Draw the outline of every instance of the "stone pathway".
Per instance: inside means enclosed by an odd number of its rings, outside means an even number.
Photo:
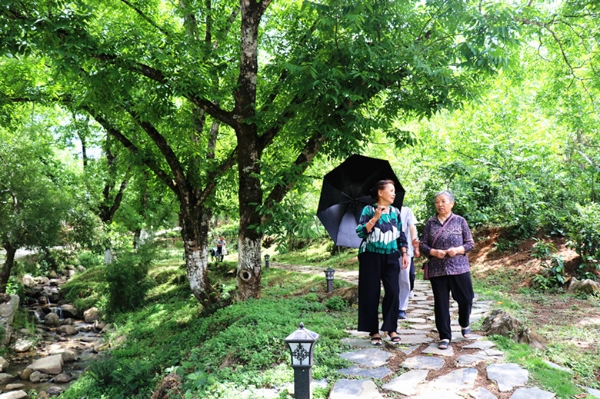
[[[552,399],[556,394],[530,386],[528,371],[513,363],[506,363],[502,351],[495,349],[495,344],[474,333],[468,340],[462,337],[457,320],[457,302],[451,301],[453,340],[448,350],[439,350],[437,346],[438,336],[436,332],[431,288],[428,281],[417,280],[415,284],[414,297],[410,299],[406,320],[399,320],[398,332],[402,339],[401,344],[395,346],[385,337],[383,347],[372,347],[368,334],[353,330],[347,331],[348,337],[341,340],[350,350],[339,355],[354,365],[337,371],[349,377],[337,380],[330,393],[329,399],[381,399],[388,397],[419,399],[452,399],[456,398],[491,399]],[[486,316],[490,309],[491,302],[476,299],[473,306],[471,323]],[[275,263],[271,267],[313,274],[323,273],[325,268],[286,265]],[[358,279],[357,272],[336,272],[334,277],[357,285]],[[600,391],[588,388],[588,398],[600,397]]]

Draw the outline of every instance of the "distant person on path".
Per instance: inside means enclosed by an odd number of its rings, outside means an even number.
[[[358,316],[358,330],[369,332],[372,345],[382,345],[382,339],[380,333],[378,314],[381,286],[383,282],[384,296],[382,304],[383,323],[380,331],[387,332],[392,343],[400,343],[400,337],[396,331],[398,322],[397,316],[398,308],[399,278],[400,267],[408,267],[407,243],[404,235],[401,230],[400,211],[392,205],[396,195],[393,180],[381,180],[375,185],[372,196],[377,199],[375,204],[364,207],[356,230],[359,237],[363,239],[359,249]]]
[[[222,236],[216,241],[217,251],[217,255],[222,256],[224,256],[226,253],[226,242],[224,236]]]
[[[445,190],[436,194],[434,198],[437,215],[432,217],[426,222],[420,244],[420,251],[429,257],[428,266],[428,272],[434,296],[434,312],[436,324],[440,340],[438,344],[438,349],[447,349],[452,339],[449,294],[458,304],[459,322],[463,337],[467,338],[471,335],[470,324],[470,317],[474,295],[467,253],[474,248],[474,241],[466,220],[462,217],[451,212],[455,203],[453,194]]]
[[[400,271],[399,282],[399,304],[398,319],[407,319],[406,313],[408,306],[408,301],[414,287],[415,272],[414,267],[414,257],[419,257],[420,254],[418,244],[415,248],[412,242],[418,242],[418,235],[416,227],[417,221],[411,209],[402,205],[400,215],[402,226],[402,231],[406,237],[408,242],[407,251],[409,262],[408,267],[402,267]]]

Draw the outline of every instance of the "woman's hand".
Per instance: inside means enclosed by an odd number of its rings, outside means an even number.
[[[401,266],[403,270],[409,267],[410,265],[409,257],[407,253],[405,251],[402,255],[402,261]]]
[[[446,256],[447,252],[446,250],[445,250],[434,249],[430,251],[430,255],[431,255],[437,258],[442,259]]]
[[[417,238],[416,238],[412,240],[412,244],[414,252],[414,257],[417,258],[420,256],[420,249],[419,251],[420,240]]]
[[[457,255],[465,253],[464,252],[464,247],[460,246],[462,247],[452,247],[447,249],[446,252],[449,255],[447,256],[453,257]]]

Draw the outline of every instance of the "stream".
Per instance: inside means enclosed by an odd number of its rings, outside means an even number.
[[[26,398],[29,396],[21,396],[26,392],[35,391],[39,398],[59,395],[81,376],[84,370],[98,355],[103,344],[102,336],[107,327],[104,323],[95,320],[87,314],[85,322],[83,315],[71,305],[61,301],[59,288],[67,279],[63,277],[52,279],[29,276],[24,295],[26,299],[20,306],[28,311],[34,324],[19,330],[13,329],[4,358],[8,363],[8,367],[4,367],[0,376],[0,399],[4,397]],[[10,391],[11,395],[5,394]]]

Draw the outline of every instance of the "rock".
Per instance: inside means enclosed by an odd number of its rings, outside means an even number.
[[[570,293],[577,294],[596,295],[600,295],[600,284],[592,280],[587,279],[580,281],[573,277],[572,277],[569,282],[567,290]]]
[[[111,324],[109,323],[110,324],[106,324],[105,327],[104,326],[100,332],[101,334],[105,333],[111,328]]]
[[[48,313],[44,318],[44,323],[49,327],[55,327],[59,326],[60,322],[60,320],[59,315],[58,315],[54,313]]]
[[[513,363],[506,364],[493,364],[486,367],[488,379],[496,382],[500,392],[507,392],[512,390],[516,387],[526,385],[528,378],[528,371]]]
[[[36,283],[34,277],[29,274],[25,274],[22,279],[22,283],[24,287],[29,288],[30,288],[34,287]]]
[[[33,370],[29,368],[25,368],[21,374],[20,377],[21,380],[29,380],[30,377],[33,372]]]
[[[93,329],[97,332],[102,332],[105,327],[106,327],[106,323],[98,321],[95,321],[93,327]]]
[[[48,388],[47,391],[46,391],[49,396],[58,396],[63,393],[64,389],[60,387],[53,386],[53,387]]]
[[[77,269],[79,272],[83,272],[87,269],[83,266],[78,266]]]
[[[76,335],[78,332],[76,328],[71,325],[63,325],[57,328],[57,333],[63,335],[71,336],[72,335]]]
[[[33,346],[33,342],[29,340],[22,339],[18,339],[14,346],[14,350],[18,353],[21,353],[29,351]]]
[[[19,383],[13,383],[11,384],[7,384],[5,388],[7,391],[11,391],[21,389],[25,387],[25,384]]]
[[[0,394],[0,399],[25,399],[29,398],[28,394],[24,391],[20,390],[18,391],[14,391],[6,393]]]
[[[73,305],[69,304],[66,304],[61,306],[62,312],[64,318],[76,318],[77,316],[77,310]]]
[[[92,307],[84,312],[84,321],[87,323],[92,323],[98,319],[99,315],[99,311],[96,307]]]
[[[73,325],[75,324],[75,320],[72,318],[67,318],[62,321],[63,326],[64,325]]]
[[[515,339],[518,342],[528,344],[537,349],[541,349],[546,345],[547,341],[543,336],[531,330],[514,317],[503,311],[498,309],[491,311],[489,316],[484,319],[481,328],[487,335],[499,335]]]
[[[61,354],[64,363],[71,363],[76,361],[76,356],[74,352],[69,350],[66,350],[61,353]]]
[[[481,328],[487,335],[499,335],[512,338],[514,339],[518,337],[518,333],[520,330],[520,322],[515,318],[502,310],[496,309],[491,312],[489,316],[484,319]]]
[[[0,372],[4,372],[9,366],[9,364],[7,360],[2,357],[0,357]]]
[[[0,373],[0,385],[5,384],[15,378],[13,375],[5,373]]]
[[[35,383],[48,381],[50,378],[48,374],[42,373],[38,371],[35,371],[30,375],[29,380],[34,383]]]
[[[54,378],[54,382],[57,383],[67,383],[71,381],[73,379],[68,375],[63,373],[60,373]]]
[[[0,302],[0,331],[3,331],[2,335],[1,344],[6,346],[10,341],[11,337],[12,329],[11,325],[13,321],[14,315],[19,305],[20,299],[18,295],[9,295],[3,294],[5,299],[9,299],[8,302]]]
[[[32,364],[27,367],[33,370],[55,375],[61,373],[63,364],[62,355],[54,355],[39,359]]]
[[[520,333],[518,338],[518,342],[527,344],[536,349],[540,349],[544,348],[548,341],[542,336],[526,327]]]
[[[43,276],[39,276],[34,278],[37,284],[42,285],[44,286],[49,284],[49,280],[47,277]]]
[[[349,287],[345,287],[334,290],[334,292],[327,295],[328,297],[337,296],[341,297],[344,301],[350,305],[358,303],[358,286],[353,286]]]
[[[382,399],[384,398],[378,391],[376,384],[371,380],[357,380],[339,379],[334,385],[329,395],[329,399],[346,399],[354,397],[355,398]]]

